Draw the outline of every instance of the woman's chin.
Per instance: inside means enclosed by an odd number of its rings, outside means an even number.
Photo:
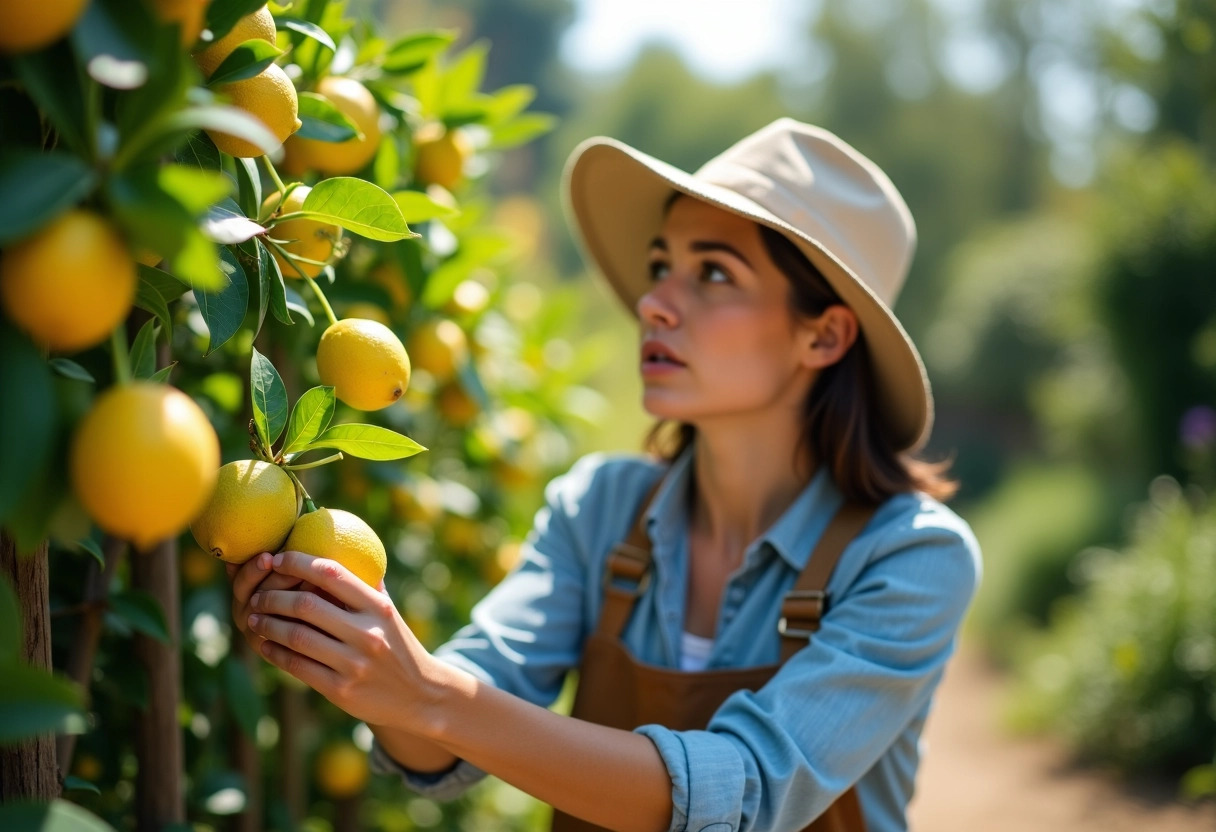
[[[659,420],[685,422],[693,422],[699,411],[689,402],[668,394],[667,391],[644,391],[642,398],[643,409],[651,416]]]

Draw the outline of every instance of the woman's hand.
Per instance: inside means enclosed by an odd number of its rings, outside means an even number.
[[[251,612],[249,604],[251,595],[258,589],[269,590],[285,590],[300,586],[301,580],[286,575],[274,573],[271,569],[273,555],[269,553],[262,553],[239,565],[230,563],[225,564],[227,574],[232,584],[232,616],[235,625],[253,651],[260,654],[261,644],[265,639],[249,630],[248,619]]]
[[[263,584],[251,595],[246,625],[251,633],[261,639],[259,651],[273,664],[312,687],[338,707],[366,723],[411,731],[426,700],[428,687],[436,678],[440,663],[435,661],[409,630],[388,595],[373,589],[337,562],[297,552],[283,552],[273,557],[274,576],[297,585],[313,586],[322,593],[284,589]]]

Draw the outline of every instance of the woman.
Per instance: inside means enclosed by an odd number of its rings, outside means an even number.
[[[930,434],[931,393],[915,348],[890,310],[907,272],[916,234],[907,208],[884,173],[827,131],[784,118],[751,135],[691,176],[612,140],[592,139],[574,152],[566,178],[568,204],[587,251],[640,321],[644,408],[679,430],[667,452],[656,430],[649,458],[591,455],[550,484],[520,565],[474,609],[472,623],[431,656],[417,642],[386,595],[362,584],[337,564],[295,552],[255,558],[234,576],[234,616],[242,632],[270,660],[373,728],[376,764],[424,793],[446,799],[489,772],[556,807],[556,829],[789,830],[902,830],[918,762],[918,738],[979,574],[978,547],[966,524],[939,502],[953,491],[940,468],[910,458]],[[573,718],[546,710],[576,667],[582,678]],[[271,588],[302,581],[323,589],[346,608],[309,593]]]

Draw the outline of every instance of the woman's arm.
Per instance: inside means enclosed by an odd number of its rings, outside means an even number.
[[[271,662],[313,687],[340,708],[376,727],[384,749],[409,768],[426,768],[463,759],[571,815],[611,828],[649,830],[669,828],[672,816],[671,785],[665,765],[651,741],[633,732],[606,728],[559,715],[490,686],[461,669],[430,656],[405,625],[390,599],[366,586],[340,565],[294,551],[274,556],[274,571],[327,591],[347,608],[343,609],[310,592],[276,590],[258,592],[250,599],[254,613],[248,624],[253,633],[265,639],[261,651]]]

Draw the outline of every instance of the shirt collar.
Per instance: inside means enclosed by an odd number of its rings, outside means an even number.
[[[749,547],[749,553],[760,544],[767,543],[793,568],[799,571],[806,565],[815,542],[820,538],[836,511],[843,502],[843,496],[836,487],[826,467],[821,465],[795,499],[772,526]],[[688,498],[692,484],[694,440],[672,462],[646,516],[648,530],[654,543],[666,542],[685,532],[688,526]]]

